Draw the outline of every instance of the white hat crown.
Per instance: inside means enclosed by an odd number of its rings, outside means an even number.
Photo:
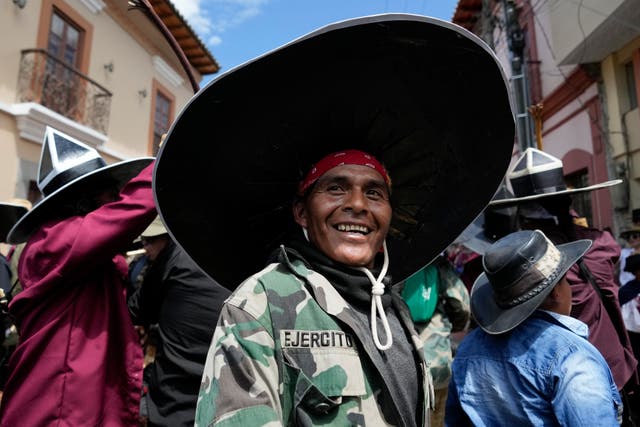
[[[508,176],[515,196],[522,197],[538,194],[552,193],[567,190],[563,174],[563,164],[561,160],[549,154],[534,148],[527,148],[520,158],[509,172]]]
[[[38,187],[45,196],[49,195],[69,182],[87,173],[106,166],[105,162],[95,149],[47,125],[39,167],[38,178]]]

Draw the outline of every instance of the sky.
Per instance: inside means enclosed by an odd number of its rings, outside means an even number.
[[[260,55],[276,48],[292,40],[333,22],[368,15],[391,12],[421,14],[449,21],[452,19],[458,0],[171,0],[213,55],[221,68],[217,74],[206,76],[201,83],[201,87],[216,76]]]

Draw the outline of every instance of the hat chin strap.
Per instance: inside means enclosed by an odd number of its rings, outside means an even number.
[[[382,268],[377,279],[375,279],[372,273],[365,267],[356,268],[366,274],[372,284],[371,295],[372,293],[371,306],[371,315],[370,319],[372,335],[376,346],[379,350],[388,350],[392,345],[393,339],[381,298],[384,293],[385,287],[383,280],[388,269],[389,259],[386,242],[387,241],[383,241],[383,249],[384,259]],[[387,340],[385,344],[381,343],[378,335],[377,326],[377,312],[379,311],[381,320]]]
[[[386,241],[383,241],[383,251],[384,259],[382,268],[376,280],[370,270],[364,267],[355,268],[365,273],[372,285],[371,294],[372,294],[371,305],[371,317],[370,315],[371,330],[375,345],[380,350],[388,350],[392,345],[393,339],[381,298],[384,293],[385,287],[383,280],[388,269],[389,259]],[[380,318],[382,322],[385,334],[387,338],[387,342],[383,345],[380,341],[377,330],[377,312],[380,311]],[[308,242],[309,240],[308,233],[306,228],[302,227],[303,234]]]

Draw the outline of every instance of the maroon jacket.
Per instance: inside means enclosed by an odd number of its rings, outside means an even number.
[[[142,352],[128,312],[125,296],[126,260],[120,252],[141,233],[156,215],[151,188],[152,164],[125,185],[120,194],[120,200],[106,204],[83,217],[79,216],[47,222],[32,235],[20,258],[19,275],[23,290],[11,301],[10,310],[17,320],[21,341],[10,359],[10,374],[5,387],[0,416],[2,426],[136,426],[142,380]]]
[[[572,309],[571,316],[580,320],[587,324],[589,328],[589,341],[602,353],[612,372],[616,385],[620,390],[631,378],[636,384],[635,370],[637,362],[633,354],[620,311],[618,299],[618,287],[615,280],[615,266],[620,254],[620,247],[610,233],[594,229],[576,226],[576,239],[593,239],[593,244],[589,251],[584,255],[583,260],[594,277],[601,290],[604,302],[600,298],[590,283],[579,271],[578,265],[574,265],[567,274],[567,279],[572,289]]]

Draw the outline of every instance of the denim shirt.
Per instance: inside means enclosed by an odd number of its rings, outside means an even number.
[[[618,426],[621,419],[622,403],[608,366],[596,348],[587,341],[588,326],[575,318],[539,310],[512,331],[498,335],[488,335],[478,327],[463,340],[454,359],[452,380],[450,385],[446,411],[446,424],[451,427],[468,425],[483,426]]]

